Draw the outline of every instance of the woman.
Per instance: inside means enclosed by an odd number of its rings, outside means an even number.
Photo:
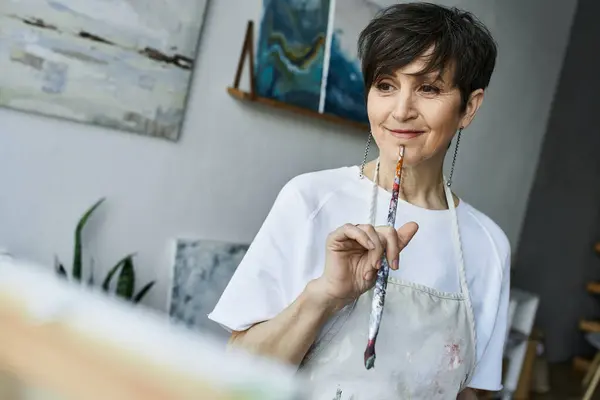
[[[481,105],[495,65],[497,48],[488,30],[469,13],[426,3],[392,5],[376,16],[360,35],[359,42],[371,132],[380,152],[378,159],[360,167],[347,167],[299,175],[286,184],[210,318],[234,332],[229,343],[297,365],[315,387],[315,399],[476,399],[475,389],[494,391],[501,389],[502,354],[507,330],[510,245],[504,233],[494,222],[451,192],[442,172],[444,159],[453,137],[469,126]],[[367,337],[373,285],[383,252],[391,264],[384,314],[377,342],[377,361],[374,369],[365,370],[363,358]],[[396,229],[384,227],[400,145],[405,145],[405,160]]]

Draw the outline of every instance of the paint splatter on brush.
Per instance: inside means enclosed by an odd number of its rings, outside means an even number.
[[[374,368],[376,355],[375,351],[376,339],[378,334],[384,307],[387,284],[389,273],[389,266],[387,258],[384,252],[381,261],[381,266],[378,271],[374,290],[374,294],[372,302],[369,324],[368,343],[364,355],[364,361],[366,369]],[[388,215],[387,226],[395,227],[396,214],[399,195],[401,176],[404,158],[404,146],[401,146],[399,152],[399,158],[397,163]]]

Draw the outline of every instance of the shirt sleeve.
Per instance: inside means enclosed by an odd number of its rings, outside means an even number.
[[[510,248],[502,265],[501,287],[498,302],[498,310],[496,316],[494,327],[489,340],[479,360],[473,377],[469,385],[470,388],[491,391],[498,391],[502,390],[502,370],[504,350],[508,329],[508,315],[510,292]]]
[[[301,246],[303,234],[306,230],[308,215],[307,207],[291,180],[282,188],[265,220],[212,312],[207,315],[209,319],[216,322],[229,331],[243,331],[257,323],[272,319],[294,300],[290,287],[294,286],[294,266],[295,254]]]

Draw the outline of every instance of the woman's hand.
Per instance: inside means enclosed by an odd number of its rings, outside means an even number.
[[[391,269],[398,269],[399,252],[406,246],[418,230],[417,223],[411,222],[404,225],[397,230],[388,226],[376,227],[369,225],[358,225],[346,224],[332,232],[327,238],[326,247],[326,262],[323,275],[315,281],[315,288],[327,301],[336,303],[340,308],[351,302],[372,287],[376,280],[377,271],[381,265],[381,259],[384,251]]]

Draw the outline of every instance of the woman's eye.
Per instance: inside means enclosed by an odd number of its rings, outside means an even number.
[[[381,91],[385,92],[389,91],[393,89],[393,86],[388,83],[384,82],[381,82],[377,84],[377,89]]]
[[[421,91],[427,94],[438,94],[440,93],[440,89],[432,85],[424,85],[421,87]]]

